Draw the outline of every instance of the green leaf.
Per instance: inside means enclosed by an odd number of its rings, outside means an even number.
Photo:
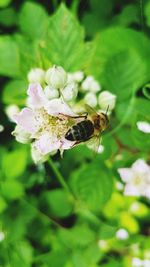
[[[98,159],[94,161],[94,162],[88,165],[85,165],[77,170],[78,171],[74,171],[71,177],[70,183],[73,191],[79,200],[88,208],[95,211],[98,211],[103,204],[107,202],[111,195],[112,189],[112,179],[111,174],[109,171]]]
[[[0,0],[0,8],[4,8],[8,6],[10,4],[12,0]]]
[[[126,50],[117,54],[110,58],[107,63],[104,69],[104,73],[102,75],[102,82],[105,88],[111,91],[115,94],[116,94],[119,99],[125,99],[130,97],[132,93],[138,89],[143,84],[146,70],[142,60],[137,53],[133,51]]]
[[[71,71],[82,68],[81,67],[84,56],[84,44],[83,42],[84,38],[84,34],[83,29],[73,15],[68,10],[63,3],[61,5],[56,13],[51,17],[47,35],[46,43],[43,51],[45,51],[45,56],[54,64],[60,65],[66,69],[67,70]]]
[[[19,57],[19,52],[16,44],[12,38],[8,36],[1,36],[0,39],[0,74],[6,76],[10,77],[14,77],[18,76],[20,72],[19,67],[20,62]]]
[[[0,23],[3,25],[7,27],[9,27],[13,26],[17,24],[17,12],[12,8],[7,8],[3,10],[0,10]]]
[[[22,80],[13,80],[9,82],[8,82],[4,88],[3,93],[3,102],[8,105],[9,104],[24,105],[26,101],[27,93],[27,86],[28,86],[27,82],[26,82]]]
[[[3,197],[4,197],[9,200],[14,200],[19,199],[23,196],[24,192],[24,189],[22,184],[16,181],[13,181],[9,182],[1,182],[1,187],[0,191]]]
[[[72,199],[70,199],[70,195],[65,191],[61,189],[56,189],[49,192],[46,192],[44,195],[44,199],[45,199],[48,206],[48,210],[50,214],[57,217],[57,216],[62,218],[67,216],[70,215],[73,209],[73,206]]]
[[[23,35],[19,34],[14,35],[16,43],[17,43],[20,55],[20,70],[25,80],[27,79],[27,74],[31,69],[35,67],[35,68],[39,67],[43,68],[42,62],[43,58],[41,58],[41,55],[39,49],[39,44],[37,40],[32,41],[28,39]]]
[[[90,246],[88,245],[95,241],[95,232],[90,229],[86,224],[81,224],[80,222],[80,225],[77,225],[72,228],[68,231],[67,229],[60,229],[58,233],[58,235],[59,241],[60,241],[67,246],[67,244],[70,244],[71,247],[78,248],[82,248]]]
[[[0,213],[1,213],[6,209],[7,205],[7,204],[3,197],[1,195],[0,197]]]
[[[114,55],[126,50],[132,50],[139,55],[140,58],[143,59],[143,63],[147,67],[147,71],[145,75],[149,80],[149,67],[150,63],[147,59],[150,55],[150,42],[148,38],[142,33],[136,31],[132,29],[129,29],[121,27],[112,27],[104,30],[99,33],[95,38],[92,43],[92,52],[89,59],[89,62],[86,67],[87,73],[92,74],[98,79],[99,79],[101,83],[101,75],[104,70],[105,66],[110,58],[112,58]],[[123,66],[123,61],[122,64]]]
[[[48,17],[46,12],[42,6],[36,3],[26,2],[25,2],[23,6],[22,7],[19,18],[19,22],[20,28],[23,34],[24,34],[31,39],[43,39],[44,36],[46,32],[48,23]]]
[[[5,153],[2,159],[2,172],[5,177],[10,180],[11,180],[18,177],[22,175],[25,170],[27,162],[27,150],[25,149],[17,149],[11,152]]]
[[[149,27],[150,27],[150,2],[146,2],[148,3],[145,5],[145,12],[146,22]]]

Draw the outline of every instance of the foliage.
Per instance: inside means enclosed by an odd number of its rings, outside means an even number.
[[[85,1],[71,1],[73,4],[56,3],[60,1],[50,1],[48,9],[41,1],[21,1],[16,8],[14,1],[2,0],[0,4],[0,23],[2,27],[2,33],[0,37],[1,108],[2,106],[2,114],[0,124],[4,125],[4,131],[0,133],[1,137],[0,154],[0,266],[43,267],[51,266],[60,267],[127,267],[132,266],[132,258],[148,259],[149,255],[150,240],[148,236],[149,230],[149,200],[145,198],[123,196],[123,189],[118,189],[118,184],[123,186],[118,173],[118,168],[130,167],[134,161],[140,158],[150,162],[149,153],[150,141],[149,134],[140,131],[137,127],[137,121],[143,121],[150,122],[149,81],[150,83],[150,40],[149,36],[150,18],[150,0],[145,1],[142,7],[135,1],[129,5],[124,1],[89,0],[85,8]],[[18,144],[11,135],[15,125],[6,116],[6,109],[8,105],[15,104],[21,108],[26,104],[27,74],[33,67],[46,69],[54,64],[59,65],[69,72],[83,71],[88,75],[93,75],[101,85],[103,90],[108,90],[117,96],[116,108],[111,115],[110,126],[104,134],[102,141],[104,152],[93,157],[93,152],[83,144],[65,152],[62,159],[58,154],[53,157],[53,162],[34,166],[29,152],[28,145]],[[128,230],[129,238],[124,240],[116,239],[116,231],[121,228]],[[63,176],[69,188],[69,192],[59,184],[59,176]],[[138,15],[142,12],[142,25]]]

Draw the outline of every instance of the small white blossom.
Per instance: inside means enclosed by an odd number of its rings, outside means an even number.
[[[143,267],[143,262],[140,258],[136,258],[136,257],[132,259],[132,267]]]
[[[0,242],[2,242],[5,238],[5,236],[4,232],[1,231],[0,234]]]
[[[0,124],[0,133],[4,131],[4,126]]]
[[[129,234],[127,230],[122,228],[120,229],[116,232],[116,238],[120,240],[125,240],[129,238]]]
[[[82,91],[90,91],[94,93],[96,93],[101,90],[100,84],[95,80],[93,76],[87,76],[85,80],[83,82],[81,86]]]
[[[106,110],[108,107],[109,105],[109,110],[113,110],[115,106],[116,102],[116,95],[113,94],[108,91],[103,91],[103,92],[99,94],[98,100],[99,106],[102,108],[100,109]]]
[[[50,100],[50,99],[59,98],[59,91],[58,90],[53,88],[54,87],[46,86],[44,90],[44,91],[46,98]]]
[[[138,196],[144,196],[148,198],[150,198],[150,166],[142,159],[138,159],[136,162],[135,161],[131,167],[132,168],[122,168],[118,169],[119,175],[120,173],[121,178],[125,184],[125,192],[124,190],[125,195]]]
[[[109,245],[107,241],[105,240],[99,240],[98,243],[98,247],[103,251],[107,251],[109,249]]]
[[[65,101],[69,101],[73,100],[77,97],[78,91],[78,89],[76,83],[72,82],[73,83],[68,83],[66,87],[63,89],[62,94],[63,97]]]
[[[85,103],[91,106],[92,107],[96,107],[97,105],[97,98],[95,94],[91,92],[90,92],[86,94],[84,98]]]
[[[15,114],[19,113],[20,110],[18,106],[14,104],[15,105],[8,105],[5,110],[5,112],[8,117],[10,121],[14,121],[14,119],[13,119]]]
[[[99,145],[98,149],[98,153],[101,154],[103,153],[105,148],[104,147],[103,145]]]
[[[63,68],[59,66],[53,66],[53,67],[48,69],[45,76],[45,80],[48,85],[51,86],[56,89],[61,89],[66,85],[67,81],[67,74]]]
[[[43,69],[39,68],[33,68],[28,74],[27,76],[29,84],[30,83],[34,83],[39,82],[41,85],[44,81],[45,77],[45,71]]]
[[[139,121],[138,123],[137,121],[137,126],[138,130],[139,130],[145,133],[150,133],[150,123],[149,123],[145,121]]]

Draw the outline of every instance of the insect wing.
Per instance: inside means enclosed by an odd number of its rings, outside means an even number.
[[[97,114],[96,110],[90,106],[86,104],[85,105],[85,109],[89,115]]]
[[[90,140],[89,139],[86,143],[89,149],[93,150],[94,154],[97,154],[98,152],[101,141],[101,139],[99,135],[97,135],[93,136]]]

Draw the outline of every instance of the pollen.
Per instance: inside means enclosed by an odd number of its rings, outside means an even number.
[[[62,117],[62,115],[55,117],[51,115],[50,116],[44,108],[42,108],[37,111],[39,112],[36,112],[36,116],[37,126],[39,128],[38,133],[39,134],[41,135],[41,133],[46,132],[47,132],[58,138],[65,136],[65,133],[68,131],[70,124],[69,118],[65,116]]]

